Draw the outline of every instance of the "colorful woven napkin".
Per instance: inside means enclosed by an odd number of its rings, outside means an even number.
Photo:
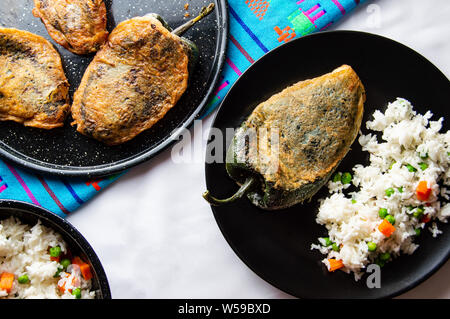
[[[217,107],[232,85],[250,65],[264,54],[282,44],[290,41],[295,38],[326,29],[365,0],[242,0],[228,0],[229,8],[229,21],[230,25],[228,49],[225,65],[222,74],[221,81],[205,113],[206,116]]]
[[[204,114],[204,117],[217,107],[231,86],[246,69],[256,60],[270,50],[297,37],[325,29],[349,12],[363,0],[229,0],[230,34],[226,61],[218,87]],[[113,182],[118,179],[121,173],[107,178],[90,180],[75,178],[62,178],[51,176],[45,176],[22,170],[7,162],[0,160],[0,198],[26,201],[43,207],[63,217],[75,210]]]

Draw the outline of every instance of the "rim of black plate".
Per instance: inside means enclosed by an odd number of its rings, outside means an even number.
[[[152,158],[170,146],[177,141],[183,129],[190,128],[195,119],[198,119],[206,108],[208,102],[214,91],[219,79],[225,60],[228,42],[229,19],[228,18],[228,4],[227,0],[215,0],[216,7],[218,30],[218,38],[216,50],[216,62],[214,63],[209,82],[209,87],[204,97],[197,107],[188,118],[178,125],[176,129],[166,138],[160,141],[160,143],[151,149],[144,151],[129,158],[112,163],[92,166],[86,166],[82,167],[52,164],[41,161],[28,156],[17,151],[5,144],[0,147],[0,156],[4,159],[17,165],[23,168],[37,172],[59,176],[76,177],[99,177],[111,175],[128,169],[144,162]]]
[[[391,42],[395,45],[403,47],[415,54],[426,63],[427,63],[446,78],[448,79],[446,75],[430,61],[421,54],[406,45],[387,37],[367,32],[348,30],[332,30],[330,31],[323,31],[303,36],[282,44],[266,53],[257,60],[246,70],[242,74],[230,88],[222,100],[212,121],[212,127],[223,111],[223,106],[228,96],[233,90],[234,86],[237,86],[240,80],[248,73],[267,56],[278,53],[276,52],[296,42],[306,38],[323,36],[325,34],[357,34],[382,39]],[[242,262],[255,274],[276,288],[290,295],[305,299],[314,298],[306,295],[299,296],[297,293],[286,287],[283,287],[276,283],[274,279],[261,274],[256,268],[256,267],[248,263],[245,258],[234,245],[229,236],[216,216],[217,212],[214,206],[210,205],[216,222],[222,234],[229,245]],[[378,297],[378,299],[386,299],[398,296],[412,289],[422,283],[429,278],[449,260],[450,256],[450,250],[449,250],[446,257],[441,260],[423,276],[415,279],[412,283],[393,292]],[[205,163],[205,176],[206,184],[208,181],[208,176],[207,163]]]
[[[0,199],[0,208],[15,209],[26,212],[26,213],[34,216],[38,216],[37,219],[41,218],[50,222],[59,227],[62,230],[54,229],[58,233],[64,232],[61,235],[69,236],[73,241],[77,243],[81,249],[86,255],[92,265],[93,266],[98,279],[99,289],[102,295],[100,299],[111,299],[111,291],[107,277],[103,267],[98,257],[93,248],[86,239],[73,225],[63,218],[42,207],[24,201]]]

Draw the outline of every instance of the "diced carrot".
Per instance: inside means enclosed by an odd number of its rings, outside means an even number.
[[[424,214],[420,220],[420,222],[425,223],[429,223],[427,222],[431,221],[431,219],[429,215],[427,213],[425,216]]]
[[[387,237],[390,237],[392,234],[396,229],[390,222],[385,219],[384,219],[380,225],[378,226],[378,230],[382,233]]]
[[[85,280],[88,280],[92,278],[92,275],[89,264],[85,263],[80,257],[77,256],[72,259],[72,264],[75,264],[79,266],[82,275]]]
[[[333,259],[328,259],[329,265],[329,271],[332,272],[341,268],[344,267],[342,260],[338,260],[331,258]]]
[[[426,181],[420,181],[417,187],[416,188],[416,195],[419,200],[423,201],[427,201],[431,193],[431,190],[428,186]]]
[[[3,272],[0,277],[0,289],[7,291],[9,294],[11,290],[13,285],[14,279],[14,274],[6,272]]]
[[[84,264],[85,263],[80,257],[76,256],[72,259],[71,263],[72,261],[72,265],[73,264],[80,266]]]
[[[84,279],[86,280],[90,280],[92,277],[92,275],[89,264],[85,263],[84,264],[80,266],[81,273]]]
[[[50,260],[53,261],[60,262],[60,256],[56,257],[54,257],[50,256]]]

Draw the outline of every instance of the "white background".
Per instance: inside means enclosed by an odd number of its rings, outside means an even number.
[[[111,286],[113,298],[292,298],[262,280],[244,265],[227,244],[216,224],[209,206],[200,196],[205,189],[204,165],[199,157],[191,164],[175,164],[171,159],[171,151],[167,150],[150,161],[135,168],[72,215],[68,219],[90,242],[103,264]],[[419,52],[436,65],[446,76],[450,78],[450,2],[446,0],[377,0],[367,2],[332,28],[366,31],[383,35],[403,43]],[[417,287],[401,296],[401,298],[450,298],[450,262],[448,262],[429,279]],[[205,146],[207,131],[213,121],[211,116],[204,121],[205,133],[193,136],[194,144]],[[196,151],[201,157],[204,153],[200,146]],[[384,58],[382,51],[379,58]]]

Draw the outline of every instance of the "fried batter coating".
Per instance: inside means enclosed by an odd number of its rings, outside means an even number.
[[[0,121],[12,120],[28,126],[46,129],[50,129],[62,126],[69,109],[69,98],[68,94],[69,84],[65,76],[59,54],[47,40],[30,32],[9,28],[0,28]]]
[[[106,44],[96,55],[84,74],[82,81],[74,96],[74,101],[71,109],[74,120],[72,124],[77,126],[77,131],[94,138],[109,145],[115,145],[123,143],[133,138],[156,123],[175,105],[187,88],[188,74],[189,50],[180,37],[173,34],[163,26],[159,20],[150,16],[132,18],[121,23],[112,31]]]
[[[108,35],[106,28],[106,7],[103,0],[34,0],[35,6],[33,13],[36,17],[40,18],[45,25],[49,34],[56,42],[72,52],[80,55],[94,53],[100,49],[107,39]]]

